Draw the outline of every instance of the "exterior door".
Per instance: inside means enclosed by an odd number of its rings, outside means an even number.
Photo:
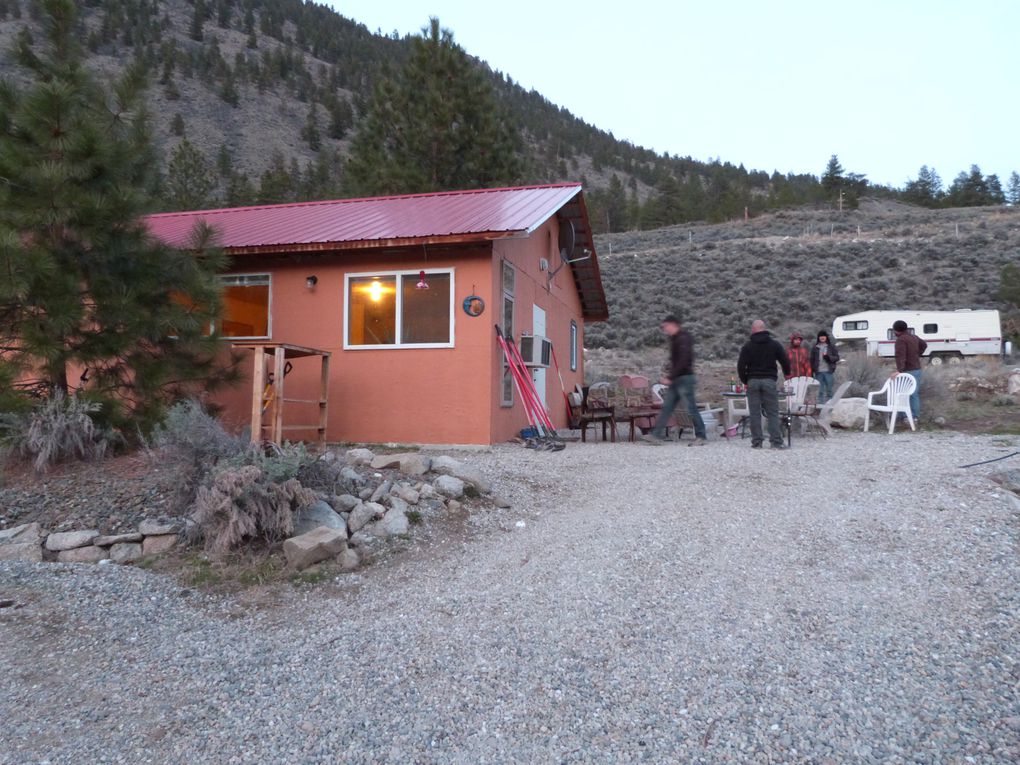
[[[544,407],[548,408],[546,397],[546,368],[534,367],[532,370],[532,375],[538,395]],[[532,333],[537,336],[546,336],[546,312],[537,305],[533,307],[533,326]]]

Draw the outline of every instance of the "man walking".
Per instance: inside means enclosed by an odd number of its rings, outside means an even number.
[[[781,367],[785,378],[791,375],[790,361],[782,345],[771,336],[762,320],[752,322],[750,339],[741,349],[738,362],[738,376],[746,386],[753,448],[761,448],[763,443],[762,422],[762,409],[767,419],[771,449],[784,449],[779,413],[777,382],[777,364]]]
[[[902,320],[896,320],[892,327],[895,337],[895,356],[897,372],[893,373],[892,378],[902,373],[909,374],[915,378],[916,384],[914,392],[910,396],[909,401],[912,416],[915,422],[919,422],[920,400],[919,393],[921,381],[921,364],[920,359],[927,348],[927,343],[921,338],[909,332],[907,323]]]
[[[678,317],[670,313],[661,321],[661,329],[669,337],[670,349],[670,359],[667,374],[659,381],[668,386],[663,395],[663,404],[652,430],[644,439],[652,443],[661,443],[664,439],[668,421],[678,404],[682,402],[694,426],[695,440],[688,446],[700,446],[706,443],[706,427],[696,404],[695,394],[696,380],[694,373],[694,355],[693,350],[694,340],[691,334],[682,328]]]

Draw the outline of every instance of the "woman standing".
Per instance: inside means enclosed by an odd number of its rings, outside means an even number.
[[[832,397],[835,369],[840,359],[836,346],[830,342],[829,335],[825,329],[818,332],[816,342],[810,352],[810,363],[812,374],[819,382],[820,386],[818,398],[819,404],[823,404]]]

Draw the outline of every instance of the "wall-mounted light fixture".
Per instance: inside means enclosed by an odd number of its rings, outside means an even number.
[[[316,275],[310,275],[306,277],[306,286],[308,289],[312,289],[317,285],[318,279]]]

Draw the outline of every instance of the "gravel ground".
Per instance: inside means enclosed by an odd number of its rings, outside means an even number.
[[[1020,450],[1020,439],[956,435],[874,433],[796,440],[790,452],[753,451],[743,443],[712,443],[701,449],[639,444],[573,444],[558,454],[508,446],[469,456],[513,504],[514,521],[424,554],[414,552],[340,580],[338,586],[295,589],[281,606],[262,607],[181,589],[172,579],[126,567],[0,564],[0,596],[18,603],[0,610],[0,758],[4,763],[430,763],[553,762],[1014,763],[1020,760],[1020,504],[987,477],[1018,459],[963,470],[957,466]]]

